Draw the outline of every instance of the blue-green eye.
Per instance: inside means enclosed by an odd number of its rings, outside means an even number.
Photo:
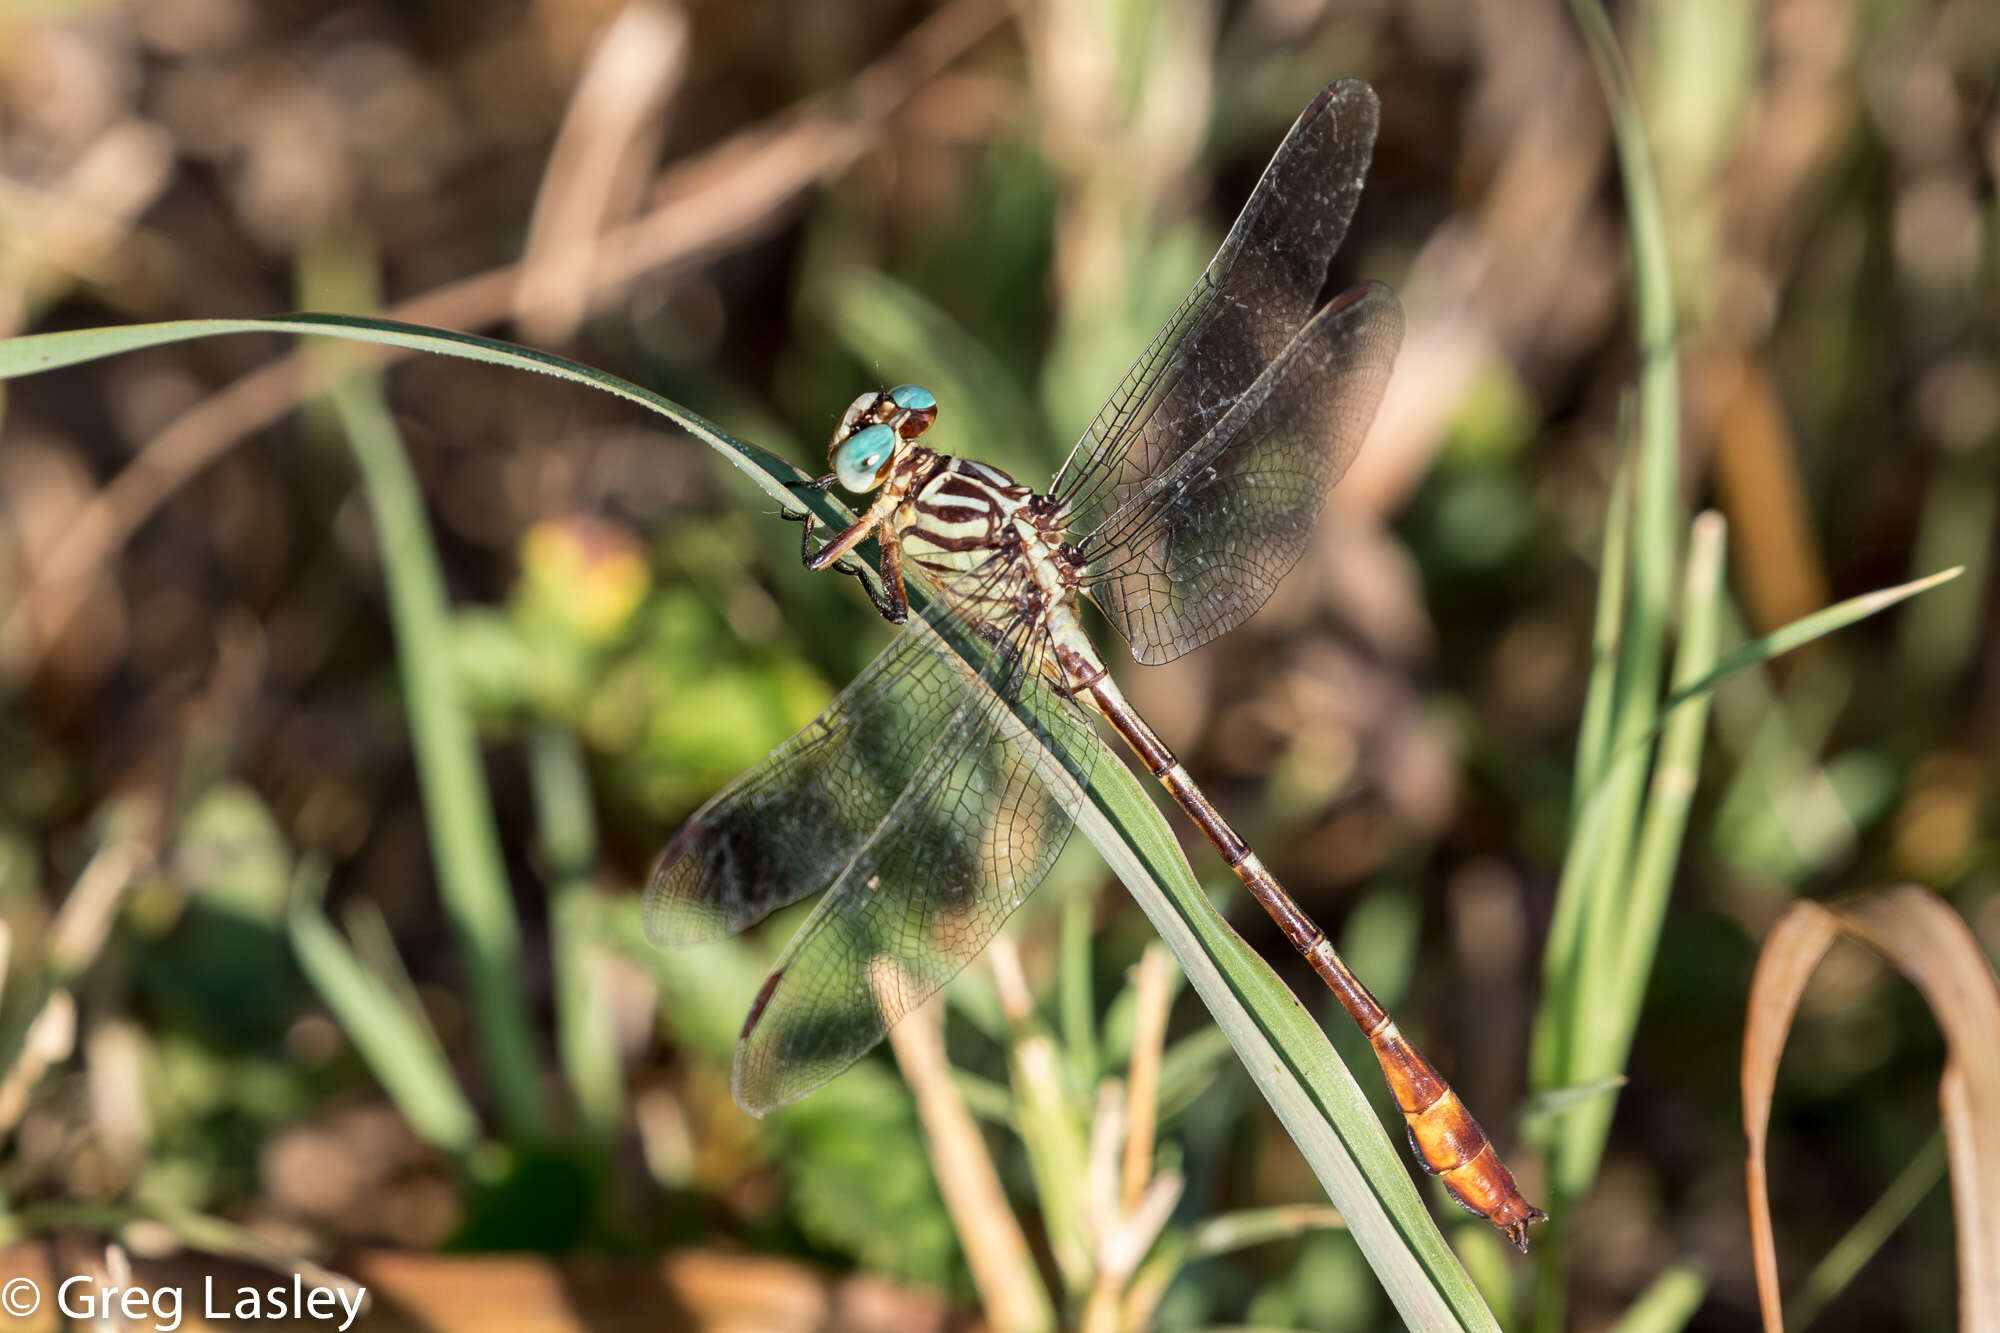
[[[888,425],[877,423],[856,432],[836,448],[833,461],[838,482],[847,490],[858,493],[869,491],[879,484],[881,472],[892,457],[897,437]]]
[[[937,406],[937,401],[931,392],[919,386],[913,385],[905,385],[893,389],[889,395],[892,402],[901,409],[913,411],[921,411],[933,409]]]

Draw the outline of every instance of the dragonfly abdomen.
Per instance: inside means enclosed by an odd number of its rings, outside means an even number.
[[[1321,935],[1304,954],[1366,1036],[1405,1122],[1412,1148],[1430,1174],[1438,1176],[1453,1199],[1469,1212],[1488,1219],[1525,1253],[1528,1225],[1546,1216],[1527,1202],[1493,1144],[1449,1084],[1403,1034],[1385,1010]]]
[[[1324,934],[1289,895],[1201,791],[1172,752],[1126,702],[1106,675],[1076,683],[1076,691],[1101,713],[1187,813],[1290,942],[1321,977],[1368,1040],[1405,1121],[1413,1148],[1429,1173],[1439,1176],[1453,1199],[1470,1212],[1488,1219],[1525,1253],[1528,1226],[1546,1216],[1526,1200],[1488,1138],[1449,1085],[1401,1033],[1389,1014],[1340,958]]]

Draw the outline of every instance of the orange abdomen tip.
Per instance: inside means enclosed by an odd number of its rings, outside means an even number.
[[[1524,1254],[1528,1248],[1527,1228],[1547,1215],[1526,1201],[1494,1146],[1454,1092],[1446,1085],[1434,1101],[1418,1110],[1405,1110],[1406,1123],[1413,1150],[1430,1173],[1438,1176],[1455,1202],[1467,1211],[1490,1221]]]

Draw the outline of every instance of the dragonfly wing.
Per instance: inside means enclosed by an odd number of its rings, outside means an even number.
[[[1402,332],[1401,308],[1390,289],[1374,282],[1352,289],[1322,308],[1199,443],[1127,494],[1123,504],[1079,542],[1083,584],[1143,663],[1166,662],[1233,628],[1260,608],[1305,549],[1329,491],[1357,452],[1382,396]]]
[[[749,1014],[736,1054],[734,1089],[738,1103],[757,1114],[795,1100],[823,1084],[872,1049],[894,1023],[941,987],[976,955],[1050,868],[1071,830],[1073,806],[1102,746],[1079,707],[1050,688],[1031,652],[979,643],[986,669],[952,684],[963,705],[935,735],[924,761],[786,949]],[[914,622],[909,634],[966,636],[960,626]]]
[[[1072,531],[1088,532],[1124,504],[1132,492],[1204,437],[1288,344],[1316,307],[1333,256],[1345,235],[1359,199],[1379,120],[1378,100],[1367,84],[1351,79],[1332,83],[1302,112],[1207,269],[1075,446],[1049,490],[1069,507]]]
[[[775,911],[827,887],[883,820],[967,697],[964,684],[932,634],[907,627],[815,720],[697,811],[662,853],[650,878],[643,915],[648,938],[658,945],[688,945],[744,930]]]

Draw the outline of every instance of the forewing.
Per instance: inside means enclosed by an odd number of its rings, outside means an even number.
[[[695,813],[663,852],[650,878],[643,912],[647,938],[663,946],[695,943],[744,930],[777,910],[827,887],[883,820],[968,697],[963,676],[940,652],[936,635],[909,626],[811,723]]]
[[[1071,829],[1073,804],[1102,747],[1075,702],[1054,693],[1038,670],[1031,625],[1008,647],[973,639],[961,625],[939,624],[986,665],[978,678],[967,674],[957,685],[966,705],[936,735],[923,764],[786,949],[748,1017],[736,1056],[734,1087],[737,1102],[757,1114],[795,1100],[832,1078],[875,1046],[890,1027],[967,965],[1048,871]],[[906,634],[935,637],[940,631],[919,621]]]
[[[1076,444],[1050,490],[1069,507],[1071,531],[1088,533],[1147,481],[1207,435],[1283,350],[1312,313],[1357,204],[1376,134],[1380,111],[1373,90],[1358,80],[1341,80],[1324,89],[1300,115],[1208,268]]]
[[[1078,543],[1083,585],[1145,664],[1170,660],[1233,628],[1256,611],[1302,555],[1330,489],[1358,451],[1382,395],[1402,333],[1401,309],[1389,288],[1373,283],[1352,289],[1321,310],[1202,440],[1126,495],[1123,504]]]

